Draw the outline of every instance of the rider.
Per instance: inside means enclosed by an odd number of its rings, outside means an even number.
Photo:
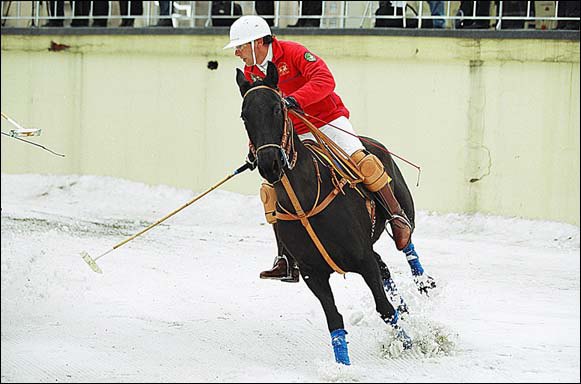
[[[252,82],[265,77],[268,63],[272,61],[278,69],[279,81],[278,85],[288,107],[303,111],[316,118],[312,123],[346,152],[357,164],[365,178],[363,182],[371,192],[375,192],[377,197],[389,213],[394,242],[398,250],[402,250],[411,245],[411,224],[394,195],[389,185],[389,177],[384,170],[383,165],[377,157],[367,152],[354,131],[349,120],[349,112],[338,95],[334,92],[335,82],[332,74],[324,61],[302,45],[295,42],[279,40],[271,34],[270,28],[265,20],[259,16],[242,16],[233,23],[230,29],[230,42],[223,49],[234,48],[234,52],[245,64],[244,72],[247,79]],[[260,273],[260,279],[275,279],[291,282],[298,282],[298,268],[292,258],[284,253],[284,248],[278,243],[279,250],[272,269]],[[268,222],[275,225],[276,219],[273,214],[275,209],[276,197],[273,186],[263,182],[261,190],[261,197],[264,204]],[[301,140],[314,138],[305,124],[295,116],[290,114],[296,132]],[[248,160],[254,167],[256,159],[250,152]]]

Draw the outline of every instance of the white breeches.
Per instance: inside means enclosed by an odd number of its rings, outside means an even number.
[[[350,156],[356,151],[360,149],[364,149],[364,147],[359,139],[356,135],[350,122],[346,117],[342,116],[321,127],[318,129],[327,136],[340,147]],[[307,139],[316,140],[312,133],[309,132],[304,134],[299,135],[300,141]],[[341,129],[334,128],[331,124],[339,128]]]

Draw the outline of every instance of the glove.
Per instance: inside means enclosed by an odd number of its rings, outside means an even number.
[[[287,108],[292,109],[299,111],[302,111],[302,109],[294,97],[290,96],[288,96],[283,98],[284,102],[287,107]]]
[[[256,168],[257,164],[257,161],[255,156],[252,151],[249,150],[249,152],[247,156],[245,161],[248,165],[249,170],[252,171]]]

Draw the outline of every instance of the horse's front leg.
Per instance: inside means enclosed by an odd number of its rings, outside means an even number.
[[[301,274],[305,282],[309,288],[319,300],[323,308],[326,318],[329,330],[331,334],[331,340],[334,352],[336,362],[341,364],[350,365],[350,361],[348,353],[347,343],[345,337],[347,333],[344,329],[344,324],[342,316],[338,311],[335,304],[334,297],[329,282],[330,275],[325,275],[320,273],[316,274],[310,274],[301,268]]]
[[[387,298],[386,295],[381,277],[379,266],[375,259],[376,255],[371,255],[367,257],[361,267],[360,272],[364,280],[370,289],[374,298],[376,309],[385,323],[393,327],[397,339],[401,341],[405,349],[410,349],[412,345],[412,340],[398,323],[399,315]]]

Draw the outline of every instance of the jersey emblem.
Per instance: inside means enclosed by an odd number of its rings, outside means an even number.
[[[283,62],[279,64],[278,69],[279,75],[285,75],[289,73],[289,69],[287,63]]]
[[[310,52],[306,52],[304,55],[305,60],[310,62],[314,62],[316,61],[316,57],[311,53]]]

